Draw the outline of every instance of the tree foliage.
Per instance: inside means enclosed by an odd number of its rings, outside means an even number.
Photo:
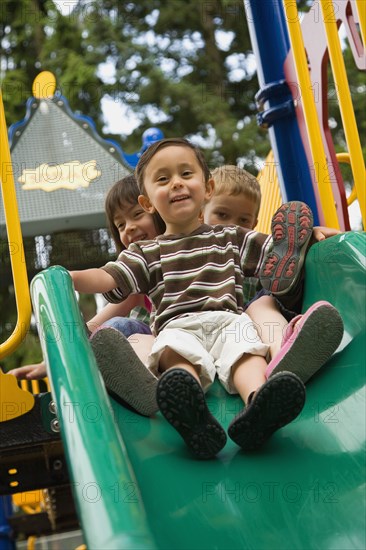
[[[70,102],[72,109],[92,117],[101,131],[105,123],[101,107],[103,99],[108,98],[118,104],[126,106],[130,115],[137,119],[137,127],[131,135],[113,136],[122,142],[128,153],[140,148],[143,130],[157,124],[167,136],[188,136],[204,146],[210,164],[235,163],[239,159],[253,172],[256,159],[264,157],[270,147],[265,131],[258,129],[255,118],[256,108],[254,98],[258,85],[243,2],[235,0],[139,0],[124,2],[117,0],[77,0],[75,7],[65,1],[63,15],[51,0],[3,0],[0,14],[1,70],[8,123],[16,122],[24,113],[24,102],[31,94],[32,81],[40,70],[50,70],[56,75],[58,87]],[[356,114],[361,113],[362,88],[366,83],[365,74],[359,71],[350,63],[349,69]],[[337,144],[342,142],[339,114],[336,108],[330,113],[337,123],[335,138]],[[312,3],[307,0],[300,0],[297,7],[308,11]],[[348,48],[346,58],[352,56]]]
[[[255,121],[254,95],[258,88],[244,10],[244,4],[235,0],[185,1],[177,0],[161,1],[141,0],[133,2],[79,0],[74,10],[63,16],[50,1],[21,0],[17,3],[5,0],[0,28],[3,39],[4,76],[3,84],[8,123],[19,121],[20,109],[31,92],[32,81],[40,70],[50,70],[56,75],[59,88],[70,101],[71,107],[93,117],[100,130],[104,122],[100,102],[105,96],[124,105],[139,119],[139,125],[131,137],[120,136],[128,151],[140,148],[142,132],[153,124],[158,125],[166,136],[181,135],[199,139],[207,151],[208,159],[216,164],[224,162],[235,163],[238,158],[245,158],[249,165],[268,151],[269,145],[266,133],[258,130]],[[103,80],[103,68],[107,65],[112,77]]]

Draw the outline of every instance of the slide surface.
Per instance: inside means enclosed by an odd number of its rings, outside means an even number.
[[[159,413],[152,419],[144,418],[125,409],[109,398],[105,394],[86,337],[80,332],[77,342],[63,342],[64,338],[44,338],[44,350],[48,360],[52,387],[59,407],[63,438],[83,530],[88,548],[120,548],[123,540],[127,548],[196,549],[328,549],[337,550],[366,548],[365,501],[365,320],[366,234],[350,233],[334,237],[312,247],[307,257],[304,308],[321,299],[329,301],[339,309],[345,325],[345,333],[341,345],[330,361],[307,383],[307,401],[301,415],[292,423],[276,433],[260,452],[245,454],[230,440],[215,460],[199,461],[192,458],[178,435]],[[51,268],[36,277],[33,283],[33,302],[41,325],[80,323],[71,287],[68,275],[62,268]],[[216,382],[207,395],[209,406],[225,428],[241,407],[239,398],[228,395]],[[68,357],[75,345],[84,350],[76,361]],[[56,298],[50,298],[60,276],[63,282],[63,292],[56,291]]]

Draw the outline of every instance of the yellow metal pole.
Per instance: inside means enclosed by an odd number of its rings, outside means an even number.
[[[364,46],[366,46],[366,0],[356,0],[356,4],[358,15],[359,22],[360,26],[360,31],[362,39]]]
[[[0,179],[8,238],[11,264],[12,269],[16,304],[18,317],[17,322],[12,334],[4,343],[0,344],[0,359],[5,357],[13,352],[23,340],[29,328],[31,316],[31,305],[28,280],[23,247],[23,243],[15,193],[13,173],[7,133],[6,123],[1,91],[0,92]]]
[[[351,164],[350,157],[349,153],[338,153],[337,152],[336,157],[339,163],[345,163],[349,165]],[[357,198],[357,193],[355,185],[352,189],[351,193],[347,199],[347,205],[350,206]]]
[[[272,151],[270,151],[266,158],[264,165],[257,177],[261,188],[262,200],[257,223],[256,230],[260,232],[267,233],[271,233],[271,223],[272,217],[275,212],[280,206],[282,202],[279,184],[276,169],[276,165]]]
[[[330,177],[319,124],[306,57],[302,33],[296,6],[293,0],[283,0],[285,13],[291,13],[291,18],[287,18],[287,22],[290,41],[293,53],[296,72],[301,91],[304,114],[314,167],[317,178],[319,191],[319,195],[325,220],[327,226],[339,229],[339,223],[334,202],[333,194]]]
[[[329,14],[329,0],[320,0],[320,4],[323,16],[323,20],[327,37],[328,48],[340,110],[343,126],[350,156],[350,159],[354,182],[360,206],[363,222],[365,225],[366,219],[366,174],[361,145],[350,92],[344,60],[342,53],[338,32],[335,13],[332,18]]]

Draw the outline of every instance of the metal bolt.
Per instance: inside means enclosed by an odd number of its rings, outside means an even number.
[[[59,459],[55,459],[52,465],[52,466],[54,470],[61,470],[63,466],[63,464],[61,460]]]
[[[58,419],[53,419],[51,422],[51,430],[54,432],[58,433],[60,431],[60,427]]]
[[[48,407],[49,407],[49,411],[53,414],[57,414],[57,406],[55,402],[54,401],[50,401]]]

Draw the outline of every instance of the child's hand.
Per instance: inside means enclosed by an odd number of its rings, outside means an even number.
[[[21,367],[8,371],[7,374],[11,374],[15,376],[19,380],[25,379],[28,380],[38,380],[43,378],[47,376],[46,366],[44,362],[36,364],[32,364]]]
[[[319,226],[317,226],[313,228],[312,242],[317,242],[321,241],[338,234],[342,232],[338,230],[337,229]]]

